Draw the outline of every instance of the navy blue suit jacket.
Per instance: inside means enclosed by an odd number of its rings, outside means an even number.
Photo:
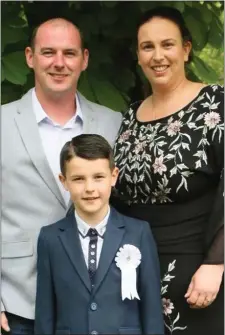
[[[87,268],[82,250],[74,213],[54,224],[42,228],[38,239],[37,288],[35,326],[35,334],[45,335],[90,334],[94,335],[101,334],[140,334],[163,335],[164,331],[160,290],[160,276],[159,265],[156,247],[148,223],[121,215],[115,209],[111,208],[111,213],[108,221],[98,267],[95,278],[95,285],[92,290]],[[125,244],[130,244],[139,248],[142,256],[141,263],[137,269],[137,288],[141,300],[121,300],[121,270],[116,266],[115,257],[118,249]]]

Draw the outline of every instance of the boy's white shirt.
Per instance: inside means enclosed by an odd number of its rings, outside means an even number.
[[[77,224],[78,229],[80,233],[79,236],[83,253],[84,255],[85,262],[88,268],[88,257],[89,245],[90,237],[85,235],[87,234],[89,229],[92,228],[96,229],[99,235],[98,234],[97,247],[97,258],[96,256],[97,262],[96,267],[98,267],[100,257],[103,244],[103,236],[106,230],[106,227],[110,213],[110,206],[106,215],[103,220],[94,227],[92,227],[82,220],[76,211],[77,210],[74,211],[75,217]]]

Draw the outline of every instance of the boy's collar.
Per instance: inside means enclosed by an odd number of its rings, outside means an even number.
[[[106,228],[107,223],[110,215],[110,206],[106,215],[102,221],[97,224],[97,225],[93,227],[89,225],[84,221],[82,219],[78,214],[76,210],[74,212],[75,219],[77,223],[77,227],[82,236],[86,236],[88,232],[89,229],[92,228],[96,229],[99,235],[102,236],[104,235]]]

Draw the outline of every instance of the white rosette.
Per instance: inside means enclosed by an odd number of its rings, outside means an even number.
[[[127,244],[124,245],[124,246],[120,248],[116,255],[115,260],[117,267],[119,267],[121,271],[121,284],[122,300],[127,299],[131,300],[135,298],[140,300],[140,298],[137,291],[137,278],[136,269],[139,265],[141,262],[141,253],[139,249],[133,245]]]

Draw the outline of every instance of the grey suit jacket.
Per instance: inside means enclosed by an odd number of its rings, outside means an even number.
[[[2,106],[1,114],[1,142],[2,164],[2,205],[1,212],[2,252],[1,295],[1,309],[23,317],[33,319],[34,317],[36,285],[36,250],[37,238],[41,227],[61,219],[66,215],[67,210],[63,198],[50,168],[42,146],[35,115],[32,110],[32,95],[31,90],[19,100]],[[105,137],[112,146],[121,123],[122,115],[107,108],[91,102],[78,93],[84,120],[84,133],[96,133]]]

